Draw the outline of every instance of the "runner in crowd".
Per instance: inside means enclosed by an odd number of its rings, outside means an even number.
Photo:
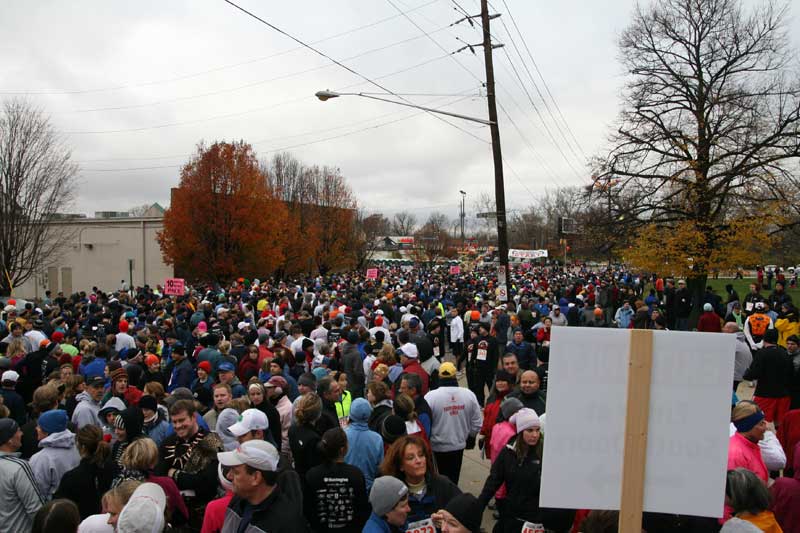
[[[637,275],[620,267],[603,272],[546,265],[512,269],[507,302],[500,301],[495,271],[480,268],[451,275],[446,268],[382,269],[378,280],[353,271],[292,280],[238,280],[228,285],[190,286],[182,296],[164,296],[157,286],[74,294],[19,308],[7,303],[0,325],[0,384],[5,407],[0,407],[0,523],[11,531],[31,532],[37,516],[68,515],[72,507],[58,502],[69,498],[87,527],[98,522],[181,532],[421,531],[476,532],[492,519],[481,511],[495,498],[499,515],[494,531],[516,533],[527,523],[543,523],[547,529],[564,532],[606,515],[588,510],[555,512],[538,507],[548,360],[555,327],[595,327],[688,329],[691,313],[705,312],[698,329],[737,335],[735,390],[757,381],[754,402],[742,401],[733,408],[727,498],[736,521],[724,527],[795,528],[796,475],[776,482],[774,503],[763,499],[769,478],[796,467],[800,355],[796,311],[782,283],[765,299],[755,285],[742,300],[730,286],[726,303],[710,289],[696,307],[685,280]],[[464,451],[473,448],[478,435],[491,471],[478,498],[459,489]]]

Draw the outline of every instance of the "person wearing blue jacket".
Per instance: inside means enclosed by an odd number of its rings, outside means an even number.
[[[357,398],[350,406],[349,419],[350,423],[345,430],[348,442],[348,448],[345,458],[345,462],[358,468],[363,473],[366,483],[366,489],[369,491],[378,472],[378,468],[384,457],[383,439],[379,434],[369,429],[368,421],[373,409],[365,398]]]
[[[525,369],[535,368],[536,364],[536,355],[534,347],[529,342],[525,341],[523,331],[519,328],[515,328],[513,335],[512,341],[507,344],[505,348],[505,353],[512,353],[516,355],[520,368]]]
[[[190,388],[195,375],[193,367],[186,357],[184,347],[176,344],[173,348],[171,365],[170,376],[167,391],[171,393],[178,388]]]
[[[361,533],[400,533],[406,531],[408,513],[410,509],[408,501],[408,488],[402,481],[392,476],[383,476],[375,480],[369,494],[369,501],[372,507],[372,512]]]

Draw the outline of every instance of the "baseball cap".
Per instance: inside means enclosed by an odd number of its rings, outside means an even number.
[[[406,343],[400,347],[401,354],[409,358],[414,359],[418,358],[418,349],[416,345],[412,343]]]
[[[2,380],[3,382],[7,381],[16,383],[18,380],[20,376],[19,375],[16,371],[12,370],[8,370],[2,373]]]
[[[233,466],[246,465],[261,471],[276,471],[279,459],[279,454],[275,447],[271,444],[262,440],[252,440],[242,444],[235,449],[229,452],[222,452],[217,454],[219,462],[222,466],[233,467]]]
[[[90,377],[86,384],[87,386],[92,387],[105,387],[105,380],[103,377],[99,376]]]
[[[234,372],[235,368],[233,364],[228,361],[226,361],[221,363],[218,367],[218,372]]]
[[[164,513],[167,503],[167,498],[163,489],[155,483],[144,483],[136,489],[128,502],[120,513],[117,528],[118,533],[146,533],[162,531],[165,525]]]
[[[237,437],[244,435],[253,430],[265,430],[269,428],[269,423],[266,414],[259,410],[250,408],[244,411],[239,418],[239,421],[228,428],[231,434]]]
[[[454,364],[450,362],[442,363],[439,369],[439,373],[440,377],[446,378],[450,378],[455,377],[457,372]]]

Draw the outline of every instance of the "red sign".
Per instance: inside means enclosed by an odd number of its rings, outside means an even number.
[[[413,236],[408,236],[404,237],[400,237],[398,240],[398,244],[408,244],[413,245],[415,241]]]
[[[377,279],[378,277],[378,269],[376,268],[369,268],[371,269],[367,269],[366,274],[367,279]]]
[[[452,265],[454,266],[450,266],[449,273],[452,275],[456,275],[460,274],[460,266],[456,265]]]
[[[185,291],[185,280],[180,278],[170,278],[166,280],[164,288],[164,295],[183,295]]]

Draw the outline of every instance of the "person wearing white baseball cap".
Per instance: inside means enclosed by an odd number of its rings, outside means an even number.
[[[136,489],[128,502],[120,513],[116,527],[117,533],[162,533],[166,525],[165,512],[167,500],[164,490],[156,483],[143,483]]]
[[[267,531],[274,533],[307,533],[309,530],[303,514],[302,501],[292,496],[289,491],[279,490],[277,469],[279,458],[278,450],[270,443],[260,440],[252,440],[242,444],[235,450],[216,454],[222,466],[230,469],[228,476],[232,483],[234,495],[228,507],[222,531],[252,533]]]
[[[2,396],[4,405],[9,409],[12,418],[21,426],[25,424],[26,412],[25,402],[21,395],[16,390],[16,386],[20,376],[15,370],[6,370],[0,379],[0,395]]]
[[[230,426],[228,430],[237,440],[241,444],[253,440],[258,440],[271,441],[272,437],[269,431],[269,423],[266,415],[261,410],[252,408],[244,411],[239,418],[238,422]]]

